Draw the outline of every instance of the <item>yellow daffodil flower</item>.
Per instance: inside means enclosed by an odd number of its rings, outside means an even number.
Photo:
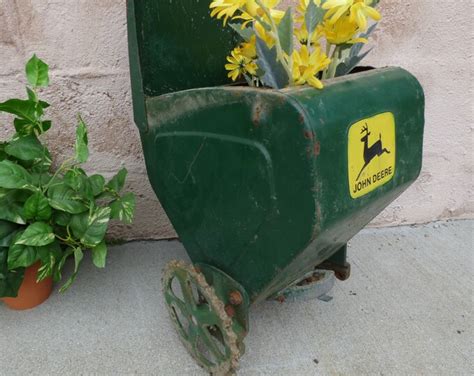
[[[264,16],[264,13],[260,6],[259,6],[255,0],[245,0],[246,2],[245,7],[245,11],[249,16],[253,17],[257,16],[262,17]],[[273,11],[275,7],[277,7],[281,0],[261,0],[261,3],[266,7],[272,11]]]
[[[228,19],[233,17],[238,10],[242,8],[245,4],[246,0],[216,0],[211,2],[210,6],[211,12],[211,17],[215,17],[219,19],[223,18],[224,24],[225,26],[228,20]]]
[[[211,17],[215,17],[219,19],[223,18],[225,26],[229,18],[244,19],[246,22],[253,21],[256,16],[263,17],[265,16],[264,12],[255,0],[215,0],[210,3],[211,13]],[[272,17],[276,20],[283,18],[284,12],[273,9],[279,4],[281,0],[261,0],[262,4],[270,10]],[[236,16],[237,11],[242,12]]]
[[[371,6],[373,0],[329,0],[324,3],[322,7],[327,10],[325,18],[329,21],[330,24],[335,24],[338,20],[344,16],[350,15],[351,21],[356,24],[362,31],[367,29],[367,18],[371,18],[378,22],[381,18],[380,13]]]
[[[250,58],[242,54],[242,50],[239,46],[232,51],[231,56],[227,57],[228,64],[225,65],[226,70],[231,71],[228,73],[228,77],[235,81],[242,75],[250,75],[255,76],[257,72],[257,66],[255,62]]]
[[[325,36],[327,40],[330,44],[339,45],[344,44],[365,43],[368,41],[364,38],[355,38],[355,35],[358,33],[359,29],[358,25],[354,22],[352,22],[350,16],[345,16],[340,18],[339,18],[337,22],[333,24],[328,20],[324,21],[323,29]]]
[[[367,18],[371,18],[375,21],[380,21],[381,17],[380,13],[372,7],[368,5],[363,1],[359,1],[352,6],[350,10],[350,18],[352,22],[356,22],[360,29],[364,31],[367,29]]]
[[[240,48],[241,52],[242,55],[251,59],[255,59],[257,57],[256,46],[256,37],[257,36],[253,35],[249,42],[245,42],[241,44]]]
[[[303,24],[300,28],[296,28],[294,32],[294,34],[298,40],[302,45],[307,45],[308,39],[308,32],[305,25]],[[311,37],[310,45],[313,45],[319,43],[319,41],[324,35],[324,30],[322,26],[323,25],[318,25],[316,29],[313,33]]]
[[[317,78],[318,73],[326,69],[329,65],[331,61],[321,49],[319,46],[315,48],[313,52],[310,53],[307,46],[302,46],[300,51],[295,50],[292,55],[293,59],[293,78],[295,85],[301,85],[308,84],[315,88],[322,89],[324,84]]]

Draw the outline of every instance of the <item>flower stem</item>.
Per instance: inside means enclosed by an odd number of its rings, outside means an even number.
[[[291,67],[288,61],[286,60],[279,36],[277,26],[273,18],[269,9],[263,4],[261,0],[255,0],[257,4],[263,11],[270,21],[271,25],[270,25],[272,30],[271,35],[275,40],[275,45],[277,53],[277,60],[280,61],[286,72],[288,76],[290,87],[293,83],[293,76]],[[259,22],[261,21],[256,20]]]
[[[325,79],[330,79],[335,77],[338,65],[339,65],[341,56],[340,55],[341,51],[341,47],[338,45],[336,45],[333,51],[331,58],[331,62],[324,76]]]

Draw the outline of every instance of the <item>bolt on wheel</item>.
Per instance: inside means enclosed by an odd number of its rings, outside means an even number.
[[[238,360],[240,356],[238,335],[234,332],[232,320],[226,312],[224,303],[219,299],[214,290],[206,281],[204,275],[182,261],[171,261],[166,267],[163,278],[163,286],[166,303],[172,320],[181,340],[189,352],[201,366],[214,375],[228,375],[233,373],[238,365]]]

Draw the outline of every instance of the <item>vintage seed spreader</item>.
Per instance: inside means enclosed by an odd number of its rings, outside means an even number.
[[[243,340],[249,329],[248,311],[251,304],[285,295],[285,291],[317,267],[334,271],[339,279],[347,279],[349,272],[346,254],[346,243],[414,182],[421,170],[424,121],[424,96],[422,88],[414,77],[400,68],[383,68],[355,74],[327,82],[324,90],[298,87],[278,91],[225,85],[228,81],[223,67],[226,56],[236,43],[235,36],[209,15],[209,0],[128,0],[129,45],[135,120],[140,132],[149,178],[153,187],[192,261],[192,267],[180,261],[171,262],[164,273],[164,295],[173,321],[184,344],[200,364],[215,375],[233,371],[244,349]]]

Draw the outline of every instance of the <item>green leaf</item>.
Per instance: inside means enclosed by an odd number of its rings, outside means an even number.
[[[20,237],[14,242],[16,244],[32,246],[44,246],[50,244],[55,241],[55,236],[52,227],[47,224],[43,222],[35,222],[27,227]]]
[[[29,100],[34,102],[38,102],[38,98],[36,92],[31,89],[32,88],[26,87],[27,95]]]
[[[59,291],[62,293],[69,289],[72,284],[75,280],[76,279],[80,264],[82,261],[83,257],[83,253],[81,249],[79,248],[75,248],[73,252],[74,254],[75,265],[74,272],[67,282],[63,285]]]
[[[47,195],[49,199],[49,205],[55,209],[63,211],[72,214],[78,214],[87,211],[87,206],[81,201],[81,197],[73,190],[69,187],[64,184],[58,184],[48,189]]]
[[[15,231],[1,239],[0,240],[0,248],[3,247],[9,248],[14,238],[18,233],[20,231],[16,230],[18,231]]]
[[[276,48],[269,49],[265,42],[257,36],[257,53],[259,58],[257,62],[258,67],[266,73],[260,78],[264,84],[275,89],[279,89],[283,88],[287,86],[289,82],[289,78],[282,64],[277,61],[277,55]]]
[[[351,46],[350,53],[350,57],[357,57],[360,53],[362,49],[365,45],[364,43],[356,43]],[[368,39],[372,34],[375,30],[378,24],[376,23],[369,27],[369,29],[358,37]]]
[[[110,219],[111,209],[107,208],[98,207],[90,213],[84,213],[74,216],[71,221],[70,224],[71,229],[75,237],[79,239],[82,244],[87,247],[95,247],[104,239]]]
[[[346,75],[350,73],[367,55],[371,52],[373,48],[367,51],[361,55],[359,56],[353,56],[346,59],[337,66],[336,71],[335,77],[338,77]]]
[[[41,127],[43,131],[44,132],[48,131],[51,127],[52,126],[52,122],[50,120],[46,120],[41,122]]]
[[[83,253],[81,248],[76,248],[74,249],[74,253],[75,265],[74,272],[77,273],[79,269],[79,266],[83,258]]]
[[[28,87],[26,89],[28,97],[29,100],[32,101],[36,102],[38,106],[42,109],[46,109],[46,108],[50,107],[50,104],[44,101],[40,100],[39,99],[36,92]]]
[[[0,161],[6,160],[8,156],[5,152],[5,149],[8,144],[9,143],[4,142],[0,142]]]
[[[106,187],[117,193],[118,193],[123,189],[127,175],[128,171],[124,168],[123,168],[107,183]]]
[[[25,161],[41,160],[47,157],[47,151],[35,135],[31,134],[26,136],[18,137],[11,141],[5,149],[6,153],[18,159]]]
[[[38,257],[42,262],[43,264],[51,262],[51,257],[52,255],[55,261],[59,261],[60,260],[62,256],[62,252],[60,244],[56,239],[54,242],[45,246],[40,247],[36,247],[36,252],[37,250]]]
[[[37,247],[37,254],[40,261],[41,259],[42,266],[39,268],[37,276],[37,283],[45,279],[54,275],[55,270],[57,270],[57,266],[61,260],[62,256],[62,252],[61,247],[57,239],[55,242],[49,245],[41,247]]]
[[[32,178],[30,174],[21,166],[15,163],[8,160],[0,161],[0,188],[15,189],[35,189],[32,186]]]
[[[35,133],[34,132],[35,126],[31,121],[19,118],[15,118],[14,121],[14,126],[17,133],[24,136]]]
[[[12,244],[9,249],[8,256],[8,266],[9,270],[12,270],[23,267],[28,267],[34,264],[39,258],[36,247],[32,246],[28,246],[19,244]],[[23,232],[21,232],[17,235],[20,237],[22,236]]]
[[[14,235],[18,230],[21,227],[16,224],[8,221],[4,221],[0,220],[0,247],[9,247],[12,239]]]
[[[52,160],[48,151],[47,154],[43,160],[35,161],[30,167],[31,174],[33,178],[33,184],[36,186],[40,185],[43,186],[49,182],[52,177],[49,173],[52,164]]]
[[[14,190],[4,190],[0,189],[0,220],[4,220],[12,222],[21,225],[26,224],[26,219],[23,212],[24,195],[22,191]]]
[[[15,99],[11,99],[5,102],[0,103],[0,112],[4,112],[12,114],[22,119],[34,124],[38,121],[39,114],[37,112],[37,103],[33,101],[27,100]]]
[[[0,239],[2,239],[4,238],[13,232],[16,231],[19,226],[17,224],[7,221],[0,220]]]
[[[131,224],[133,220],[134,213],[136,202],[134,193],[127,193],[122,197],[113,202],[110,206],[111,210],[111,219],[117,219],[127,224]]]
[[[255,36],[255,34],[254,30],[250,27],[248,27],[242,28],[242,25],[237,23],[230,23],[229,26],[236,32],[247,42],[249,42],[251,39],[254,34]]]
[[[35,219],[38,221],[46,221],[50,219],[52,215],[52,208],[50,207],[48,199],[41,192],[37,192],[30,197],[25,203],[24,208],[24,215],[26,219]]]
[[[91,202],[94,198],[93,189],[91,183],[86,174],[85,171],[79,168],[75,167],[67,172],[64,177],[64,183],[82,196],[86,200]]]
[[[55,261],[51,254],[48,262],[42,262],[40,268],[38,269],[36,282],[38,283],[44,280],[49,277],[51,277],[54,271],[54,269]]]
[[[261,17],[257,15],[254,15],[255,18],[258,22],[266,31],[271,32],[272,30],[272,26],[268,23]]]
[[[84,176],[82,174],[79,170],[75,169],[70,169],[64,176],[64,184],[66,185],[75,191],[79,191],[82,185]]]
[[[21,268],[13,270],[12,271],[8,270],[8,264],[7,260],[8,258],[9,248],[4,247],[0,247],[0,298],[5,297],[17,297],[18,291],[23,280],[24,276],[24,268]]]
[[[316,5],[314,1],[310,0],[307,9],[305,16],[305,22],[306,28],[309,34],[313,33],[318,25],[318,24],[322,23],[323,20],[326,12],[323,8]]]
[[[292,8],[290,6],[286,12],[284,16],[280,22],[278,26],[278,33],[281,45],[283,51],[289,55],[293,54],[293,47],[294,29],[292,12]]]
[[[94,264],[97,268],[105,268],[106,264],[107,251],[107,247],[105,241],[103,241],[100,243],[95,247],[91,249],[92,255],[92,260]]]
[[[7,205],[5,201],[0,200],[0,205],[2,205],[2,209],[0,212],[0,219],[10,221],[14,223],[22,225],[26,224],[26,219],[23,214],[23,209],[22,205],[16,202],[9,202]]]
[[[62,250],[60,245],[58,241],[55,242],[47,246],[41,247],[37,247],[37,251],[38,257],[41,262],[42,266],[39,268],[37,276],[37,283],[49,277],[53,277],[56,267],[59,263],[62,257]]]
[[[71,221],[72,215],[68,213],[60,211],[56,211],[53,215],[53,220],[55,224],[65,227],[69,225],[70,221]]]
[[[64,253],[61,258],[60,261],[56,263],[53,272],[53,279],[55,282],[59,282],[62,278],[62,270],[64,266],[66,261],[70,256],[74,254],[74,249],[72,248],[68,248]]]
[[[89,156],[88,143],[87,127],[82,118],[79,118],[79,123],[76,130],[76,137],[75,156],[76,160],[80,163],[85,163],[88,159]]]
[[[94,197],[97,196],[103,192],[105,184],[105,180],[103,176],[99,175],[96,174],[89,177],[89,181],[92,191]]]
[[[38,187],[39,186],[45,186],[49,183],[52,178],[52,175],[43,171],[44,172],[34,172],[32,173],[33,185]],[[34,170],[38,169],[38,171],[41,171],[41,166],[39,165],[33,165],[32,168]]]
[[[48,65],[41,60],[34,54],[33,57],[27,62],[26,67],[26,74],[29,84],[35,87],[45,87],[49,85],[49,76],[48,72],[49,70]]]

